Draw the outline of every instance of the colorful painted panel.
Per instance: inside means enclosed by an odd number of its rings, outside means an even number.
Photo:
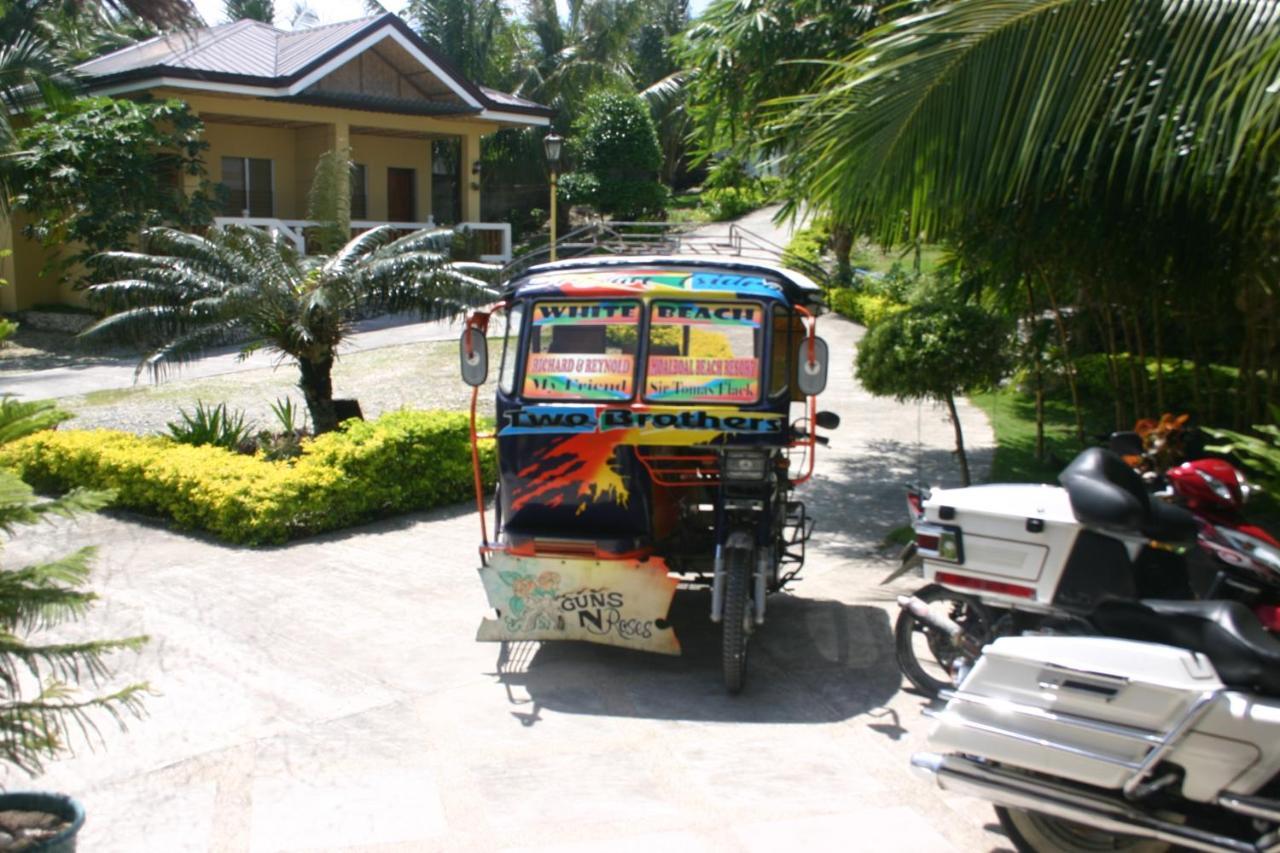
[[[616,294],[621,291],[638,295],[669,295],[677,298],[682,292],[703,299],[726,299],[752,298],[781,299],[783,294],[780,286],[759,276],[730,273],[698,272],[638,267],[600,272],[550,273],[538,276],[520,290],[524,294],[558,294],[566,297]]]
[[[685,300],[665,300],[653,303],[649,336],[649,352],[645,382],[645,399],[668,403],[705,403],[750,404],[760,397],[760,332],[764,318],[764,307],[755,303],[734,303]]]
[[[627,400],[631,398],[634,369],[634,357],[628,354],[602,355],[578,353],[558,354],[531,354],[527,362],[524,397],[535,399]]]
[[[524,397],[537,400],[623,401],[631,399],[634,393],[635,356],[642,306],[638,302],[623,300],[555,301],[535,302],[532,307],[532,327],[522,393]]]
[[[483,620],[476,636],[479,641],[520,641],[577,640],[673,655],[680,655],[680,646],[673,630],[665,624],[677,584],[661,559],[603,561],[575,558],[520,557],[498,552],[480,572],[490,606],[498,611],[498,618]]]
[[[650,399],[665,402],[750,403],[759,397],[759,361],[753,357],[741,358],[703,358],[664,356],[654,356],[649,359],[646,381],[646,396]]]
[[[526,505],[577,506],[580,511],[592,504],[605,501],[626,505],[629,499],[629,486],[614,461],[618,446],[688,447],[709,444],[725,434],[783,437],[787,422],[781,413],[746,412],[735,409],[714,410],[654,406],[641,409],[592,406],[538,405],[508,409],[499,432],[500,440],[525,435],[547,436],[554,439],[539,446],[508,483],[512,509],[518,511]]]
[[[615,323],[632,324],[638,323],[640,315],[640,306],[637,302],[609,300],[588,302],[539,302],[534,305],[533,322],[534,326],[555,325],[607,325]]]

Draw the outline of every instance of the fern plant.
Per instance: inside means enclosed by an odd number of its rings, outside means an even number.
[[[98,733],[96,720],[105,715],[122,724],[126,715],[139,716],[147,684],[133,684],[107,694],[84,697],[76,687],[86,680],[96,685],[111,675],[105,659],[113,651],[140,648],[147,640],[145,635],[113,640],[53,642],[37,638],[42,631],[82,616],[97,597],[85,589],[95,548],[89,546],[54,560],[15,568],[0,565],[0,758],[33,775],[41,771],[44,759],[54,757],[69,747],[75,736],[92,737]],[[105,506],[113,497],[110,492],[77,489],[56,500],[42,500],[14,473],[0,468],[0,530],[8,537],[20,528],[50,516],[70,517]],[[0,398],[0,444],[49,427],[69,416],[46,402],[22,402]]]

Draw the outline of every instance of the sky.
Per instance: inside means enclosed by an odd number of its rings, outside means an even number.
[[[364,4],[358,0],[307,0],[307,4],[318,14],[321,23],[332,23],[362,17],[366,14]],[[195,0],[196,7],[206,22],[214,24],[223,22],[223,0]],[[277,26],[287,27],[295,6],[295,0],[275,0]],[[397,12],[406,5],[407,0],[383,0],[383,5],[391,11]],[[691,14],[697,15],[705,8],[709,0],[690,0]],[[556,0],[562,14],[567,14],[566,0]],[[509,4],[517,7],[521,4],[516,2]]]

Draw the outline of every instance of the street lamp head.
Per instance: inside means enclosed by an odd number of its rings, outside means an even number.
[[[543,140],[544,149],[546,158],[550,166],[554,168],[558,166],[560,161],[563,138],[553,131],[545,136]]]

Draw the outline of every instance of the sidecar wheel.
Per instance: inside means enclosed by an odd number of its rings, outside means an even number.
[[[722,615],[722,658],[723,676],[726,689],[730,694],[737,694],[744,688],[746,674],[748,641],[753,627],[754,609],[751,596],[752,590],[752,568],[754,564],[754,552],[748,549],[733,548],[725,550],[725,596]]]
[[[1020,853],[1099,853],[1103,851],[1124,851],[1128,853],[1163,853],[1172,849],[1172,845],[1162,841],[1108,832],[1040,813],[997,806],[995,810],[1002,828]]]
[[[918,620],[909,610],[901,609],[895,625],[895,652],[901,672],[916,689],[929,698],[937,698],[941,691],[955,686],[951,671],[956,661],[969,657],[953,640]],[[980,645],[984,645],[992,639],[992,619],[989,610],[976,598],[951,591],[939,585],[928,585],[914,595],[932,608],[941,610],[965,629],[966,633],[977,639]]]

